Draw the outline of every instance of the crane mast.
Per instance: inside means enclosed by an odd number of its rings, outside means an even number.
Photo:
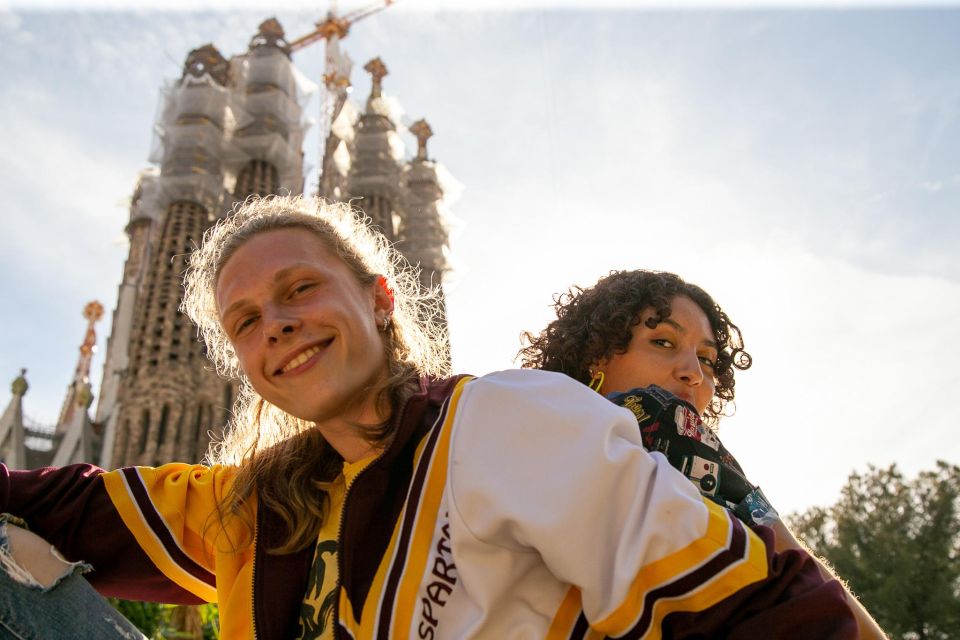
[[[323,79],[324,91],[320,109],[319,131],[321,155],[321,172],[323,171],[322,162],[323,154],[330,132],[332,121],[346,96],[350,82],[349,78],[352,62],[347,55],[340,52],[339,41],[347,36],[352,25],[389,7],[396,0],[386,0],[337,16],[336,0],[331,0],[330,8],[325,18],[315,23],[315,30],[290,42],[289,47],[292,53],[321,40],[325,40],[325,59]]]

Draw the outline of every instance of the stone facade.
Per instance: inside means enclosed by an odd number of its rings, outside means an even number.
[[[304,102],[290,54],[314,35],[289,45],[277,20],[263,22],[246,52],[227,59],[212,45],[201,46],[188,54],[181,77],[165,85],[151,158],[154,166],[141,173],[131,199],[128,225],[129,249],[113,313],[95,419],[87,414],[88,401],[70,414],[83,427],[82,438],[64,438],[67,424],[32,432],[21,412],[25,386],[18,380],[0,429],[0,457],[29,467],[31,460],[47,463],[56,455],[72,461],[93,442],[98,443],[90,461],[107,468],[136,464],[153,466],[173,460],[201,462],[212,434],[224,429],[237,393],[236,382],[220,378],[213,370],[195,328],[179,310],[183,293],[182,278],[189,253],[200,244],[204,231],[249,196],[303,192]],[[332,18],[317,26],[327,40],[325,90],[320,127],[323,136],[318,195],[330,201],[348,201],[362,210],[421,272],[422,283],[438,288],[447,269],[446,202],[436,163],[427,157],[426,140],[433,133],[422,119],[409,128],[418,140],[416,157],[406,161],[401,136],[405,131],[397,105],[381,92],[387,66],[377,58],[364,67],[371,75],[371,91],[363,107],[349,100],[351,61],[338,47],[347,30],[323,30]],[[30,439],[50,444],[43,451],[30,449]],[[69,452],[58,449],[67,440],[73,443]]]
[[[106,361],[98,418],[106,426],[100,464],[111,467],[134,464],[155,465],[174,460],[200,462],[208,448],[211,432],[224,428],[236,394],[236,383],[215,374],[193,324],[179,311],[183,293],[182,279],[189,253],[202,241],[203,233],[220,217],[229,214],[235,203],[253,195],[303,191],[302,148],[304,126],[289,51],[277,21],[264,21],[246,53],[227,60],[210,44],[189,53],[180,79],[166,88],[154,159],[160,170],[143,174],[131,204],[130,249],[120,289]]]

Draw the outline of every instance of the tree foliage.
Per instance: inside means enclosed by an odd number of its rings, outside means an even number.
[[[850,475],[837,503],[827,508],[816,507],[787,519],[791,527],[815,552],[830,563],[892,638],[949,640],[960,639],[960,467],[939,461],[935,470],[922,472],[915,480],[905,480],[894,464],[884,469],[870,467],[867,473]]]
[[[218,607],[214,604],[208,604],[195,607],[184,607],[150,602],[132,601],[110,598],[111,604],[151,640],[193,639],[198,640],[219,640],[219,620]],[[194,618],[191,624],[185,624],[185,617]],[[184,629],[198,625],[200,629]],[[181,615],[187,612],[187,616]]]

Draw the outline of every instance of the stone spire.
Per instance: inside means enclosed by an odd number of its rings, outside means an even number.
[[[185,62],[181,79],[186,80],[189,76],[200,78],[207,74],[218,84],[222,86],[227,85],[229,73],[229,63],[212,43],[208,43],[190,52]]]
[[[367,109],[370,110],[372,101],[382,97],[382,80],[388,73],[387,68],[380,58],[376,57],[368,62],[363,68],[371,74],[372,80],[371,92],[367,102]]]
[[[58,434],[64,432],[71,421],[77,406],[82,403],[84,410],[89,405],[91,400],[89,378],[91,361],[96,348],[97,339],[95,325],[103,316],[104,308],[98,301],[92,301],[83,308],[83,316],[87,321],[87,327],[83,341],[79,349],[80,354],[73,378],[69,384],[58,422],[57,429]],[[79,396],[84,396],[84,402],[78,401]]]
[[[25,430],[23,419],[22,399],[28,389],[28,385],[25,377],[26,369],[21,369],[20,375],[14,379],[11,388],[13,396],[5,411],[0,419],[0,460],[11,469],[23,469],[27,468],[25,441]]]
[[[235,58],[234,64],[237,87],[231,107],[237,121],[232,147],[228,152],[230,172],[237,174],[232,198],[239,203],[252,195],[264,196],[279,193],[282,189],[297,193],[301,190],[303,181],[302,152],[304,126],[294,70],[290,57],[290,47],[285,40],[283,28],[276,19],[271,18],[260,25],[258,34],[253,37],[247,54]]]
[[[411,263],[420,268],[421,283],[428,287],[439,287],[442,283],[443,274],[448,268],[446,257],[448,241],[448,233],[441,214],[441,206],[444,194],[438,180],[435,163],[428,159],[427,140],[434,134],[426,120],[420,119],[409,128],[418,139],[418,154],[406,167],[403,176],[398,246]]]
[[[106,420],[100,465],[108,468],[137,464],[154,465],[173,460],[200,461],[209,441],[207,430],[225,425],[233,391],[229,383],[208,368],[203,345],[196,339],[196,329],[179,309],[183,291],[182,277],[190,251],[201,243],[203,234],[223,212],[228,155],[234,121],[232,108],[241,69],[236,69],[210,44],[189,53],[181,79],[166,88],[160,117],[155,126],[159,136],[158,149],[151,159],[159,165],[159,174],[148,184],[151,194],[131,209],[131,228],[135,210],[151,219],[151,225],[128,230],[145,233],[146,248],[132,244],[128,267],[136,262],[137,274],[128,284],[125,274],[110,340],[123,340],[126,344],[112,344],[105,375],[111,382],[112,402],[97,415]],[[259,49],[290,63],[278,49],[266,46]],[[133,249],[146,249],[135,257]]]
[[[263,47],[271,47],[281,50],[289,59],[291,55],[290,46],[285,37],[284,29],[276,18],[269,18],[260,24],[257,32],[250,41],[249,48],[251,50]]]
[[[93,396],[89,379],[90,363],[96,348],[96,339],[95,324],[103,317],[104,308],[98,301],[92,301],[84,307],[83,316],[88,322],[86,333],[79,350],[80,354],[73,379],[68,387],[64,403],[55,432],[62,435],[52,463],[55,467],[78,462],[94,462],[96,436],[93,431],[88,412]]]
[[[396,124],[392,121],[382,103],[382,80],[387,74],[387,68],[379,58],[374,58],[363,67],[372,75],[372,86],[365,110],[357,122],[354,143],[354,153],[348,175],[347,189],[351,198],[358,198],[356,205],[370,217],[373,225],[380,229],[389,240],[394,240],[396,235],[395,222],[399,198],[401,165],[398,156],[402,156],[402,144],[396,130]]]
[[[418,150],[415,160],[422,161],[428,160],[427,149],[427,141],[434,133],[425,119],[420,119],[410,126],[410,131],[416,136],[418,143]]]

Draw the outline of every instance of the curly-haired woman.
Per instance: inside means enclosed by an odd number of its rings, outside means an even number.
[[[529,638],[612,637],[856,638],[856,626],[839,586],[823,580],[807,556],[774,553],[767,532],[754,533],[717,505],[707,502],[682,475],[643,448],[633,417],[564,375],[538,371],[507,371],[480,377],[444,377],[443,336],[433,330],[415,279],[386,243],[347,209],[277,197],[249,203],[208,233],[187,274],[185,309],[200,328],[218,370],[239,377],[246,388],[235,421],[212,466],[176,464],[106,471],[87,465],[32,471],[0,471],[0,511],[11,512],[53,543],[70,560],[86,560],[94,569],[89,581],[104,594],[172,602],[218,601],[222,638]],[[29,606],[19,598],[36,555],[5,543],[0,520],[0,623],[37,626],[41,600],[53,600],[61,589],[33,590]],[[58,637],[115,637],[107,633],[60,628]]]
[[[753,360],[745,349],[741,331],[706,291],[672,273],[642,270],[612,272],[587,289],[576,287],[555,299],[556,317],[539,334],[523,333],[527,345],[520,352],[523,367],[564,373],[622,404],[628,392],[655,385],[694,408],[704,424],[714,429],[735,395],[735,371],[749,369]],[[707,493],[736,511],[750,525],[767,525],[776,532],[776,550],[805,549],[781,521],[760,491],[745,481],[742,469],[712,432],[702,432],[705,443],[690,443],[674,429],[669,430],[670,441],[644,441],[647,448],[661,450],[678,469],[697,451],[711,456],[717,467],[740,482],[728,484],[737,495],[723,496],[713,475]],[[853,596],[849,594],[863,637],[885,637],[877,624]],[[823,563],[818,564],[826,579],[836,578]],[[737,510],[746,501],[752,508]]]

